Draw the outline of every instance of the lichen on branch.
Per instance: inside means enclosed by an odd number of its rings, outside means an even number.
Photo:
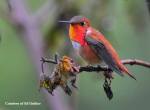
[[[76,76],[78,75],[74,73],[79,72],[79,71],[78,67],[79,68],[70,57],[64,56],[63,55],[62,59],[60,59],[57,63],[57,59],[53,60],[46,60],[43,58],[41,59],[42,63],[42,68],[43,68],[43,64],[46,62],[56,64],[56,65],[51,75],[49,75],[43,74],[40,81],[40,88],[42,87],[46,89],[49,93],[53,95],[53,91],[59,86],[63,89],[66,94],[70,95],[72,94],[72,90],[71,89],[68,85],[69,85],[69,83],[73,86],[71,87],[77,88],[75,84],[76,80]],[[45,69],[41,69],[43,70]],[[56,59],[56,56],[55,57]]]

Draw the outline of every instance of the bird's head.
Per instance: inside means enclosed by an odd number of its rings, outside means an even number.
[[[79,43],[82,45],[84,44],[84,38],[88,27],[90,27],[90,22],[86,17],[80,16],[76,16],[72,17],[69,21],[59,21],[62,22],[70,24],[69,25],[69,36],[71,40]]]

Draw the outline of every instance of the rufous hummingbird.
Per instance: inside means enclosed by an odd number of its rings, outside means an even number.
[[[71,41],[74,48],[81,57],[91,65],[92,64],[98,64],[102,63],[102,61],[113,71],[114,71],[120,75],[123,76],[124,74],[125,73],[129,75],[132,78],[136,80],[136,79],[128,70],[122,63],[116,51],[111,44],[104,36],[102,33],[92,27],[91,27],[89,19],[85,18],[87,17],[79,16],[74,16],[68,21],[59,21],[62,22],[69,24],[69,36]]]

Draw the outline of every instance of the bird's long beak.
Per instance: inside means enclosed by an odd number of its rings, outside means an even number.
[[[60,21],[58,22],[70,24],[72,22],[68,21]]]

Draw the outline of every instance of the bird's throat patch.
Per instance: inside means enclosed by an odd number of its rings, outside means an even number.
[[[76,24],[72,25],[70,25],[69,32],[70,39],[81,44],[82,46],[85,42],[84,41],[84,35],[85,31],[84,33],[85,30],[80,26]]]

